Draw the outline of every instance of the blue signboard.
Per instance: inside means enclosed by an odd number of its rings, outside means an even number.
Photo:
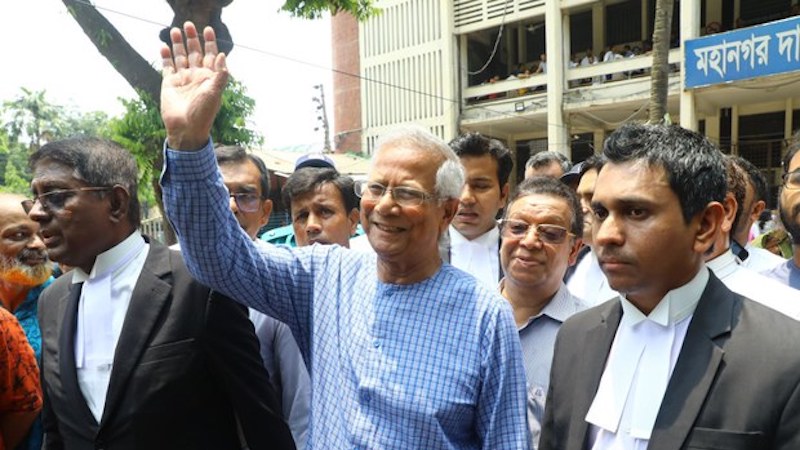
[[[697,87],[800,70],[800,16],[756,26],[685,41],[686,83],[686,87]]]

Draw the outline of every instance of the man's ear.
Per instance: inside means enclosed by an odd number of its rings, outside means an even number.
[[[129,209],[130,195],[126,188],[120,185],[114,185],[109,192],[109,202],[110,208],[109,213],[110,217],[113,222],[120,222],[127,219],[129,214]]]
[[[758,220],[761,214],[766,208],[766,204],[764,200],[760,200],[755,202],[750,213],[750,220],[753,224]]]
[[[457,211],[459,203],[459,199],[450,198],[450,199],[441,200],[441,203],[443,214],[439,232],[440,235],[445,231],[452,221]]]
[[[265,226],[269,220],[273,206],[272,200],[268,199],[262,201],[261,209],[260,213],[259,222],[260,227]]]
[[[575,237],[572,245],[570,251],[568,259],[568,266],[574,266],[577,261],[577,257],[583,245],[582,238],[580,237]]]
[[[350,235],[351,236],[355,235],[357,226],[360,220],[360,213],[358,208],[354,208],[349,212],[348,216]]]
[[[501,209],[507,206],[508,197],[510,189],[510,187],[509,183],[506,183],[501,189],[500,197],[501,201]]]
[[[694,231],[695,238],[693,250],[701,255],[705,254],[714,243],[716,235],[726,218],[726,210],[722,203],[714,201],[709,203],[701,212],[697,213],[692,220],[690,229]]]
[[[736,214],[738,208],[738,204],[732,193],[728,192],[724,200],[723,199],[724,217],[721,226],[722,231],[726,234],[730,234],[733,228]]]

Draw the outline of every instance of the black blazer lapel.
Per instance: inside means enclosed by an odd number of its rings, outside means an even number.
[[[576,386],[573,409],[574,413],[571,418],[570,431],[566,448],[571,449],[584,449],[589,425],[585,419],[598,388],[610,349],[622,316],[622,309],[618,300],[610,301],[601,313],[601,320],[597,325],[587,331],[584,342],[579,344],[584,348],[583,352],[584,357],[576,375],[574,386]]]
[[[62,318],[59,333],[59,367],[62,386],[68,403],[75,406],[78,414],[82,414],[87,424],[91,424],[93,428],[97,426],[97,422],[90,410],[80,389],[77,378],[77,371],[75,363],[75,339],[78,307],[83,283],[69,285],[69,289],[65,296],[58,301],[58,317]]]
[[[702,295],[695,311],[659,411],[648,448],[650,450],[680,449],[692,428],[710,390],[724,355],[724,350],[719,344],[719,339],[723,339],[730,334],[737,305],[735,297],[712,272],[709,281]]]
[[[126,389],[127,383],[143,352],[150,342],[153,329],[161,314],[164,306],[170,297],[172,285],[163,279],[171,273],[169,250],[164,246],[150,242],[150,249],[141,273],[133,291],[116,348],[103,415],[100,423],[101,429],[114,413]]]

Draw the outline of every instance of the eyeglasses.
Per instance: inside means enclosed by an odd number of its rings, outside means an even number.
[[[800,189],[800,170],[793,171],[782,175],[783,186],[785,189],[794,190]]]
[[[23,200],[21,204],[26,213],[29,213],[33,208],[37,200],[43,209],[49,211],[56,211],[60,210],[64,207],[67,200],[76,193],[85,191],[92,192],[107,191],[113,189],[113,187],[83,187],[71,189],[57,189],[36,195],[31,199]]]
[[[553,244],[562,244],[568,236],[576,236],[565,228],[561,226],[549,224],[537,224],[535,225],[519,220],[508,219],[500,221],[502,237],[509,239],[524,239],[532,228],[535,230],[537,238],[544,243]]]
[[[354,189],[357,196],[363,198],[370,200],[376,200],[381,198],[387,191],[391,193],[393,199],[399,206],[418,206],[427,201],[435,198],[435,196],[426,192],[408,187],[400,186],[389,188],[379,183],[360,180],[355,182]]]
[[[255,212],[259,210],[261,205],[261,200],[260,196],[254,193],[231,193],[229,197],[233,197],[237,207],[239,211],[250,213]]]

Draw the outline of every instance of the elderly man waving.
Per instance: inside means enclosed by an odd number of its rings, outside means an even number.
[[[228,76],[224,55],[218,53],[213,30],[205,28],[203,50],[195,26],[185,24],[186,45],[178,28],[171,31],[172,47],[162,49],[164,69],[161,108],[167,132],[163,184],[166,209],[177,233],[191,271],[200,281],[290,325],[310,368],[313,392],[310,446],[330,448],[524,449],[529,447],[525,405],[525,374],[511,310],[500,296],[479,285],[474,278],[440,261],[437,243],[455,214],[463,181],[459,160],[444,142],[419,128],[403,129],[383,136],[376,150],[368,180],[356,184],[356,192],[361,198],[361,222],[378,257],[333,246],[314,245],[297,249],[255,245],[239,226],[227,206],[227,192],[221,180],[208,135]]]

